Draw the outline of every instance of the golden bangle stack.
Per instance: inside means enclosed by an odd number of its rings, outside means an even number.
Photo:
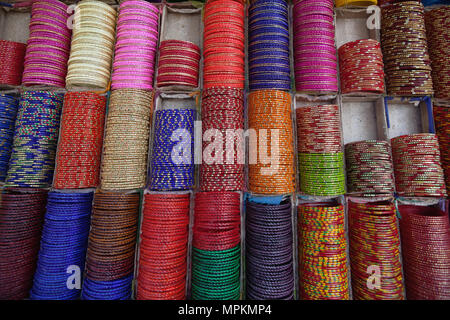
[[[336,7],[353,6],[364,6],[377,5],[377,0],[336,0]]]
[[[116,20],[117,15],[116,10],[104,3],[99,1],[84,0],[77,4],[74,16],[73,25],[73,32],[70,56],[68,63],[68,71],[66,79],[66,85],[68,89],[79,88],[90,88],[98,90],[103,90],[107,89],[109,84],[112,60],[114,51]]]
[[[101,169],[101,177],[100,186],[102,190],[126,190],[137,189],[145,187],[147,172],[148,149],[153,101],[153,93],[149,91],[137,89],[119,89],[113,91],[111,95],[106,125],[103,154]]]

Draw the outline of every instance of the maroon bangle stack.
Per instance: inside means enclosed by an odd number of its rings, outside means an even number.
[[[14,42],[10,41],[0,40],[0,85],[17,86],[21,84],[24,65],[24,60],[26,49],[26,45],[22,43]]]
[[[200,49],[198,46],[190,42],[178,40],[166,40],[161,42],[159,50],[159,57],[157,83],[157,87],[176,86],[198,87],[199,69],[199,64],[201,56]]]
[[[33,283],[33,277],[35,270],[40,244],[41,233],[45,211],[47,192],[41,189],[27,188],[8,188],[2,191],[0,209],[0,300],[19,300],[27,298]]]
[[[406,295],[408,300],[450,300],[450,225],[448,213],[434,207],[429,207],[406,205],[399,205],[399,211],[401,216],[400,225],[402,248],[403,264],[405,279]]]
[[[243,144],[243,139],[232,145],[226,142],[227,130],[244,130],[244,90],[228,88],[211,88],[203,91],[202,108],[202,129],[204,138],[209,139],[209,133],[215,133],[219,134],[223,141],[217,141],[212,137],[211,142],[203,141],[203,157],[200,172],[200,189],[203,191],[240,191],[244,189],[244,166],[245,158]],[[228,161],[226,157],[227,151],[229,147],[233,147],[234,155],[232,161]],[[218,152],[221,147],[224,153]],[[217,145],[217,149],[212,147]],[[213,148],[215,152],[211,152]]]

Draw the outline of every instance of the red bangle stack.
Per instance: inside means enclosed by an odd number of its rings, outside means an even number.
[[[220,86],[224,86],[234,88],[244,89],[245,52],[244,15],[244,8],[243,1],[229,0],[212,0],[206,2],[204,14],[204,82],[204,89]]]
[[[219,251],[233,248],[240,244],[240,194],[235,192],[200,192],[195,195],[195,214],[193,246],[198,249],[212,251]]]
[[[26,49],[26,44],[15,42],[10,41],[0,40],[0,85],[4,85],[17,86],[21,84],[22,80],[22,76],[24,65],[24,60]]]
[[[139,261],[139,269],[137,279],[137,300],[185,300],[186,294],[187,256],[189,225],[190,193],[183,194],[149,194],[145,195],[141,233]]]
[[[232,145],[226,143],[227,130],[244,130],[244,95],[243,90],[228,88],[211,88],[203,91],[202,108],[202,129],[204,138],[209,139],[209,133],[215,133],[220,134],[221,142],[212,137],[211,142],[203,141],[203,156],[200,174],[200,189],[203,191],[240,191],[244,189],[244,166],[245,160],[243,139]],[[234,153],[234,157],[231,161],[227,161],[227,148],[233,147]],[[210,144],[218,147],[212,153]],[[218,152],[219,146],[223,148],[223,153]]]
[[[450,226],[448,213],[434,207],[429,207],[406,205],[399,205],[399,211],[401,216],[400,224],[403,264],[405,279],[406,295],[408,300],[450,300],[450,284],[449,280],[450,272]]]
[[[161,42],[160,47],[157,82],[157,87],[174,86],[198,87],[199,65],[201,56],[200,49],[198,46],[190,42],[178,40],[167,40]]]
[[[370,39],[363,39],[344,44],[338,49],[340,72],[341,92],[344,94],[358,92],[363,92],[384,93],[384,69],[383,58],[381,49],[381,45],[378,41]]]
[[[68,92],[65,97],[62,115],[60,137],[57,153],[54,187],[60,189],[85,188],[96,187],[99,183],[99,171],[101,158],[106,106],[106,97],[90,92]]]

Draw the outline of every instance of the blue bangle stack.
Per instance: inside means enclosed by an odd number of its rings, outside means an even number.
[[[17,113],[18,105],[18,100],[13,96],[5,94],[0,94],[0,182],[4,182],[7,173],[9,160],[11,155],[14,132],[15,122]]]
[[[250,90],[273,89],[284,90],[289,91],[291,87],[289,49],[289,35],[288,6],[286,0],[257,0],[252,2],[249,9],[248,28],[249,32],[248,49],[249,77],[249,82]]]
[[[9,167],[6,179],[6,186],[17,187],[25,187],[46,188],[50,187],[52,183],[57,144],[59,131],[60,117],[64,94],[44,91],[25,91],[21,97],[17,116],[13,146]]]
[[[150,189],[159,191],[186,190],[194,187],[194,124],[196,111],[193,109],[164,109],[155,112],[155,125],[150,180]]]
[[[81,284],[81,277],[83,273],[90,225],[90,217],[92,206],[93,192],[87,193],[62,193],[53,191],[48,193],[47,211],[46,211],[36,272],[34,277],[33,286],[30,295],[30,299],[41,300],[61,300],[78,299],[80,296],[81,288],[76,283]],[[71,272],[79,268],[79,274]]]

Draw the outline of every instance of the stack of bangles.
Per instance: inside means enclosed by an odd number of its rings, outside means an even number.
[[[388,95],[405,96],[428,96],[433,94],[433,86],[431,74],[430,57],[428,53],[424,16],[424,7],[420,1],[404,1],[402,2],[396,2],[382,8],[381,31],[381,40],[386,76],[386,84]]]
[[[187,262],[189,227],[190,193],[152,194],[144,195],[143,218],[141,228],[141,236],[139,256],[139,266],[137,278],[137,300],[184,300],[186,296]]]
[[[102,190],[131,190],[145,187],[147,172],[147,166],[149,142],[150,130],[153,102],[153,93],[145,90],[137,89],[121,89],[112,91],[109,102],[105,132],[104,145],[100,175],[101,179],[100,184]]]
[[[151,159],[151,171],[149,181],[151,190],[165,191],[176,190],[186,190],[194,187],[195,184],[194,179],[195,168],[194,161],[194,125],[196,110],[191,108],[181,109],[171,109],[158,110],[155,112],[154,129],[153,137],[154,137],[152,154]],[[183,141],[187,144],[182,146],[181,150],[177,149],[180,142],[174,139],[175,134],[178,139],[181,135]]]
[[[80,1],[76,6],[73,24],[73,34],[71,43],[70,56],[68,63],[68,70],[66,80],[68,89],[81,88],[89,88],[99,90],[104,90],[108,88],[110,82],[112,58],[114,53],[115,36],[116,28],[116,10],[104,2],[98,1]]]
[[[438,138],[441,156],[441,160],[446,182],[447,188],[447,194],[450,194],[450,107],[446,106],[442,106],[434,105],[433,108],[434,117],[434,121],[436,129],[436,133]]]
[[[46,211],[36,272],[34,276],[33,286],[30,295],[30,299],[35,300],[78,300],[80,297],[80,288],[73,288],[68,285],[68,273],[73,272],[69,267],[77,265],[80,269],[79,274],[82,275],[84,270],[86,251],[90,225],[90,218],[92,206],[93,192],[85,193],[63,193],[55,191],[50,191],[48,195],[47,211]]]
[[[158,28],[159,10],[154,4],[141,0],[129,0],[121,2],[119,9],[119,13],[117,23],[117,30],[111,87],[113,90],[118,89],[131,88],[149,90],[153,90],[153,84],[154,64],[158,39]]]
[[[249,85],[251,90],[269,89],[290,90],[290,85],[291,81],[290,76],[289,41],[288,5],[286,0],[256,0],[251,2],[249,9],[248,26],[249,38],[248,43]]]
[[[298,232],[299,282],[300,290],[299,294],[301,300],[345,300],[349,299],[347,259],[345,229],[344,205],[335,205],[328,203],[315,203],[313,204],[300,204],[298,208]]]
[[[244,124],[244,90],[228,88],[211,88],[203,90],[201,118],[202,116],[203,158],[200,170],[200,190],[205,191],[239,191],[243,190],[245,186],[244,175],[244,168],[245,160],[243,134]],[[226,143],[227,131],[236,133],[232,143]],[[224,152],[220,153],[215,150],[211,151],[211,145],[219,145]],[[227,159],[226,155],[227,151],[233,151],[234,159]],[[209,135],[213,132],[213,136]]]
[[[425,19],[429,52],[431,60],[434,95],[434,98],[441,99],[450,100],[450,59],[448,49],[450,46],[450,30],[449,26],[450,16],[450,7],[447,0],[447,5],[425,12]]]
[[[358,203],[348,200],[348,207],[349,239],[349,248],[351,271],[352,293],[354,300],[403,300],[403,286],[402,267],[400,259],[400,241],[397,223],[395,204],[389,201],[366,203]],[[378,283],[370,278],[376,270],[379,274]]]
[[[240,194],[236,192],[200,192],[195,194],[195,210],[193,234],[192,265],[192,277],[191,292],[193,300],[238,300],[240,296],[241,241],[240,232]]]
[[[384,68],[381,47],[381,45],[378,41],[370,39],[363,39],[349,42],[341,46],[338,51],[339,57],[341,91],[343,94],[359,92],[364,93],[384,93]]]
[[[294,5],[293,12],[294,56],[295,82],[297,92],[319,94],[332,94],[337,93],[338,89],[337,78],[337,63],[335,43],[334,12],[334,7],[333,0],[297,0]]]
[[[347,175],[347,192],[355,196],[364,196],[393,195],[395,186],[394,181],[392,157],[389,143],[385,141],[368,140],[364,141],[354,142],[345,145],[345,151]]]
[[[82,290],[82,300],[127,300],[131,298],[132,290],[132,281],[134,273],[135,250],[136,244],[138,218],[140,203],[140,193],[118,193],[97,191],[94,196],[91,225],[86,260],[86,274]]]
[[[30,26],[29,24],[30,34],[27,43],[22,82],[23,85],[28,86],[38,85],[64,88],[71,43],[71,31],[68,27],[69,15],[69,11],[67,5],[57,0],[37,0],[32,2]]]
[[[178,86],[184,86],[194,88],[198,86],[199,74],[199,67],[201,56],[200,48],[195,44],[187,41],[177,40],[166,40],[161,42],[159,49],[159,56],[157,82],[157,87]]]
[[[261,194],[287,194],[295,192],[295,174],[294,169],[295,163],[293,150],[294,146],[291,100],[290,93],[278,90],[258,90],[250,93],[248,107],[248,125],[250,129],[255,131],[258,142],[250,140],[250,153],[248,177],[249,183],[249,190],[254,193]],[[267,149],[265,153],[260,150],[265,147]],[[274,150],[274,145],[279,151]],[[268,150],[270,147],[270,154]]]
[[[300,191],[305,194],[319,196],[333,196],[345,194],[344,154],[342,151],[342,145],[341,126],[339,108],[337,105],[320,105],[314,106],[301,107],[296,109],[298,144],[298,165],[300,184]]]
[[[436,134],[428,134],[418,134],[399,136],[391,140],[395,176],[396,192],[403,197],[445,197],[447,194],[443,170],[441,164],[439,146],[438,140]]]
[[[68,92],[65,96],[63,109],[62,113],[60,135],[57,151],[55,174],[53,183],[53,187],[59,189],[90,188],[97,187],[99,183],[99,174],[103,140],[104,126],[106,107],[106,97],[90,92]]]
[[[449,280],[450,268],[450,225],[448,213],[441,210],[435,207],[430,207],[406,205],[399,205],[398,208],[400,215],[400,228],[404,274],[405,280],[406,296],[408,300],[450,300],[450,284]]]
[[[14,136],[15,122],[18,110],[18,99],[12,95],[0,94],[0,182],[4,182],[6,177],[9,162],[12,150],[13,138]]]
[[[6,188],[1,191],[0,214],[0,284],[0,300],[21,300],[29,297],[29,293],[33,283],[33,276],[35,272],[37,259],[40,245],[41,233],[46,207],[47,192],[43,189],[23,188]]]
[[[356,6],[364,6],[377,5],[377,0],[336,0],[336,7]]]
[[[246,295],[247,299],[258,300],[272,300],[279,299],[288,300],[293,299],[294,293],[293,244],[292,219],[291,212],[292,205],[290,197],[278,204],[255,203],[251,199],[246,201],[246,285]]]
[[[204,74],[203,88],[206,89],[222,86],[239,89],[244,89],[245,74],[245,62],[244,5],[242,0],[215,0],[213,1],[207,1],[204,8],[204,18],[203,49],[204,61],[203,76]]]
[[[60,116],[63,100],[63,93],[44,91],[24,91],[21,96],[16,123],[13,146],[9,167],[5,183],[8,186],[26,187],[47,188],[52,184],[56,152],[60,122]]]
[[[0,86],[19,86],[22,82],[22,76],[24,65],[24,60],[26,49],[26,44],[4,40],[0,40]]]

